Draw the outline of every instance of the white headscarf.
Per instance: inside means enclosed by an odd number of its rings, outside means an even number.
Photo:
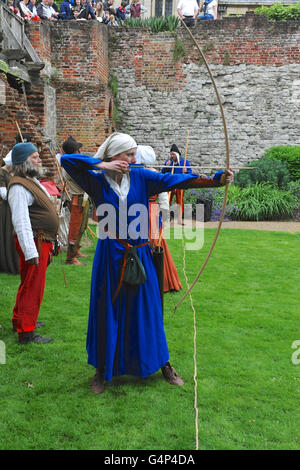
[[[94,157],[100,159],[104,161],[112,157],[129,150],[137,147],[137,144],[133,138],[127,134],[115,132],[109,136],[99,148]]]
[[[3,158],[4,163],[8,166],[12,166],[12,156],[11,158],[12,151],[11,151],[5,156],[7,157]]]
[[[136,155],[136,163],[138,164],[142,164],[150,166],[151,165],[156,161],[156,156],[154,151],[152,147],[150,146],[138,145]]]

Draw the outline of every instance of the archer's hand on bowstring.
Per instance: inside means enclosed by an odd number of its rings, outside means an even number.
[[[120,173],[124,173],[127,172],[128,168],[128,163],[124,161],[120,160],[114,160],[112,161],[104,161],[96,165],[97,167],[98,165],[99,169],[111,171],[115,171]]]

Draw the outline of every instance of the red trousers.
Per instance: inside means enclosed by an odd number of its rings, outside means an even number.
[[[15,307],[14,305],[12,321],[14,329],[19,333],[34,331],[35,328],[40,308],[44,293],[47,266],[50,264],[53,250],[53,243],[45,241],[41,243],[38,266],[27,263],[25,261],[24,255],[17,238],[15,236],[15,241],[16,249],[19,254],[19,262],[21,282],[17,293]]]
[[[68,242],[72,244],[76,244],[77,243],[79,234],[83,215],[83,207],[78,205],[78,196],[74,195],[72,199],[72,204],[70,216],[69,229],[68,238]]]
[[[183,198],[184,190],[182,189],[173,189],[175,190],[171,190],[169,201],[169,203],[171,206],[174,195],[175,195],[176,199],[176,204],[180,205],[181,207],[181,212],[183,212]]]

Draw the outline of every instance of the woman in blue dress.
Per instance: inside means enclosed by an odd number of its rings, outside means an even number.
[[[92,199],[97,209],[98,221],[98,241],[95,253],[92,273],[90,305],[87,340],[88,363],[96,367],[96,373],[92,383],[92,390],[96,393],[103,393],[105,380],[111,381],[113,376],[128,375],[147,377],[161,369],[164,378],[172,385],[183,385],[184,383],[169,362],[169,354],[163,322],[162,308],[158,280],[148,239],[148,201],[151,196],[177,187],[185,189],[191,187],[211,187],[224,185],[231,178],[232,172],[218,172],[214,178],[204,178],[191,174],[181,175],[161,174],[139,167],[134,167],[137,144],[128,134],[114,133],[103,143],[94,157],[77,154],[61,156],[61,164],[70,175]],[[133,263],[138,280],[130,278],[130,263]],[[129,279],[124,279],[129,271]]]

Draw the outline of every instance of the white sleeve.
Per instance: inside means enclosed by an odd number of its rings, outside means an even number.
[[[159,207],[161,210],[169,210],[169,196],[168,192],[162,192],[164,193],[159,193],[158,197],[158,201]]]
[[[182,0],[179,0],[177,7],[177,9],[181,9],[182,7]]]
[[[39,256],[35,244],[30,220],[28,206],[31,206],[34,201],[33,195],[24,186],[15,184],[11,188],[8,195],[8,201],[12,215],[12,222],[20,245],[25,257],[26,261],[33,258],[37,258]]]
[[[7,198],[7,188],[5,187],[0,187],[0,198],[3,198],[1,199],[6,200]]]

